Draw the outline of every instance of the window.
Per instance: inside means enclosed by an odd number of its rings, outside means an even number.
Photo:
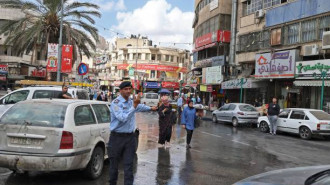
[[[160,61],[162,60],[161,55],[162,54],[157,54],[157,60]]]
[[[223,111],[227,111],[228,110],[230,105],[228,104],[227,104],[223,106],[218,110]]]
[[[232,110],[231,111],[235,110],[236,106],[237,105],[231,104],[230,103],[228,110]]]
[[[330,120],[330,114],[327,113],[323,111],[310,111],[310,112],[313,116],[319,120]]]
[[[150,53],[146,53],[145,56],[145,60],[150,60]]]
[[[170,61],[173,62],[174,60],[174,56],[170,56]]]
[[[79,106],[75,108],[74,115],[74,119],[76,126],[88,125],[92,124],[96,124],[95,118],[91,108],[90,105],[82,105],[84,106]]]
[[[89,100],[88,92],[85,90],[77,90],[77,97],[78,99]]]
[[[281,28],[278,28],[271,30],[271,43],[272,47],[274,45],[280,45],[281,43],[281,35],[282,31]]]
[[[323,36],[323,32],[326,31],[330,31],[330,16],[324,16],[326,17],[321,17],[319,21],[320,21],[319,24],[319,39],[321,40]]]
[[[300,42],[299,36],[300,24],[301,23],[296,23],[294,24],[288,25],[286,28],[286,44],[294,44]]]
[[[156,77],[155,72],[155,70],[151,70],[150,77],[151,78],[155,78]]]
[[[36,99],[49,98],[57,98],[61,92],[61,91],[45,90],[36,90],[33,95],[32,99]],[[57,96],[54,95],[56,94]]]
[[[146,99],[158,99],[158,97],[159,99],[158,94],[146,94]]]
[[[138,59],[141,59],[142,54],[140,53],[138,53]]]
[[[170,56],[168,55],[165,56],[165,61],[170,61]]]
[[[256,112],[257,111],[256,108],[250,105],[240,105],[239,108],[241,111],[248,112]]]
[[[45,103],[39,102],[41,103],[22,103],[15,106],[8,110],[1,119],[0,123],[9,124],[22,125],[25,123],[29,123],[29,126],[50,127],[63,128],[64,124],[65,115],[67,107],[66,105],[53,103]]]
[[[132,60],[135,60],[136,58],[136,53],[131,54],[132,56]]]
[[[11,94],[5,98],[5,103],[8,104],[14,104],[18,102],[26,100],[29,93],[29,90],[23,90],[21,91],[15,92]]]
[[[263,8],[264,6],[264,8],[268,8],[281,3],[281,0],[264,0]]]
[[[97,118],[99,124],[100,123],[110,123],[110,111],[108,106],[106,105],[92,105],[93,108]]]
[[[284,111],[280,112],[279,117],[280,118],[288,118],[290,111],[291,110],[282,110]]]
[[[262,4],[263,4],[262,0],[251,0],[247,2],[247,15],[250,14],[251,14],[257,11],[258,10],[262,9]]]
[[[151,55],[151,60],[156,60],[156,55],[154,54]]]
[[[290,119],[295,119],[304,120],[305,115],[304,112],[300,111],[293,111],[290,117]]]
[[[316,19],[311,19],[313,20],[310,20],[302,22],[301,26],[302,36],[302,42],[307,42],[312,41],[316,39]]]

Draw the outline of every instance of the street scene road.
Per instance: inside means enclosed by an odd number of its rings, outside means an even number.
[[[194,131],[191,144],[192,148],[187,151],[185,141],[186,131],[182,129],[179,125],[175,125],[172,135],[172,144],[170,148],[157,148],[158,132],[158,116],[155,112],[137,114],[137,125],[141,131],[139,142],[139,146],[134,163],[134,184],[138,185],[153,184],[160,184],[179,185],[188,184],[197,185],[201,184],[210,185],[217,184],[229,185],[250,176],[261,173],[273,170],[286,168],[327,164],[330,158],[328,154],[330,147],[330,141],[322,138],[313,138],[313,140],[303,140],[295,135],[280,133],[275,136],[260,132],[257,128],[244,126],[240,126],[236,128],[229,124],[219,123],[212,123],[210,116],[206,116],[200,127]],[[59,172],[54,172],[50,173],[40,172],[21,174],[14,174],[4,169],[0,169],[0,185],[45,185],[43,184],[55,185],[59,184],[66,185],[84,185],[90,184],[103,185],[108,183],[109,176],[108,171],[109,165],[106,160],[102,176],[98,180],[91,181],[84,178],[81,171]],[[123,184],[124,175],[122,165],[119,172],[119,184]]]

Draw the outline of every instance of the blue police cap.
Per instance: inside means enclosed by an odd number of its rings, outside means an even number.
[[[119,87],[121,89],[122,89],[126,87],[132,87],[132,86],[131,82],[127,81],[125,81],[121,83]]]

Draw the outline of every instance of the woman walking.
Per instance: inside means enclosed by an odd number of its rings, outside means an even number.
[[[190,144],[193,132],[193,131],[195,128],[195,120],[197,117],[196,113],[196,109],[193,106],[193,102],[194,101],[190,100],[188,101],[188,105],[184,110],[182,114],[181,119],[182,128],[186,129],[187,133],[187,137],[186,141],[187,145],[187,149],[191,148]]]
[[[158,110],[159,118],[159,138],[158,142],[161,148],[162,147],[170,147],[170,141],[172,133],[172,107],[169,103],[169,97],[167,96],[163,96],[161,99],[161,104]]]

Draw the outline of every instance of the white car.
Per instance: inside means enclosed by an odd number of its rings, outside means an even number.
[[[278,118],[277,123],[277,128],[279,131],[292,133],[299,134],[302,139],[311,139],[312,135],[317,135],[330,136],[330,115],[322,110],[311,109],[289,108],[281,111]],[[269,120],[267,116],[263,116],[258,118],[258,126],[261,132],[269,132],[270,125]]]
[[[26,100],[36,99],[49,98],[47,99],[54,98],[58,98],[59,94],[63,91],[61,86],[32,86],[30,87],[20,88],[20,89],[13,91],[10,93],[0,98],[0,106],[2,106],[8,104],[14,104],[18,102]],[[80,99],[89,100],[89,98],[88,91],[84,89],[73,88],[69,87],[68,89],[68,93],[71,94],[72,97],[76,99]]]
[[[30,100],[20,102],[14,105],[1,116],[0,123],[0,167],[7,168],[18,172],[31,171],[63,171],[81,169],[86,173],[86,176],[92,179],[98,178],[102,173],[104,160],[107,155],[107,145],[109,138],[110,131],[109,127],[110,121],[110,110],[107,102],[96,101],[76,100],[56,99],[52,100],[44,99]]]
[[[156,106],[158,105],[160,96],[159,95],[158,93],[144,93],[141,99],[141,103],[146,104],[146,105],[151,107]]]

